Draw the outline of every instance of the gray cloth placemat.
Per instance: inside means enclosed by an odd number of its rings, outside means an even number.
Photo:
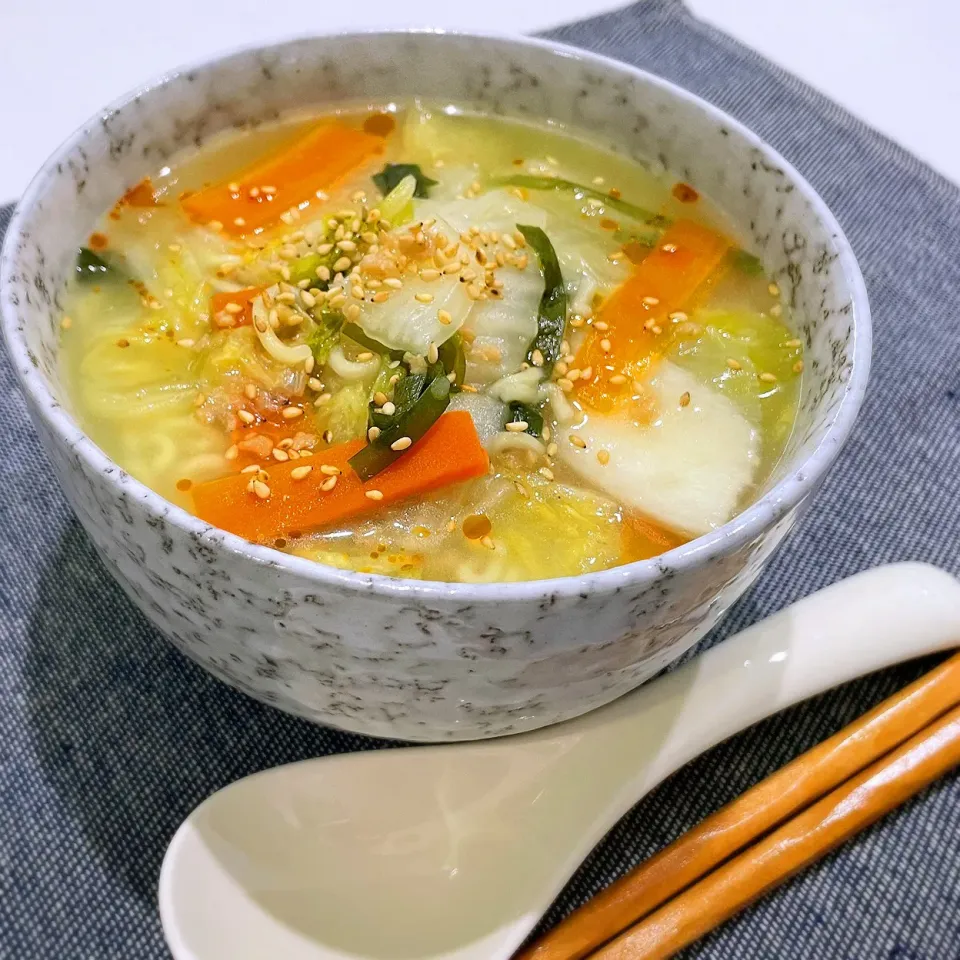
[[[156,880],[165,845],[181,821],[209,793],[248,773],[292,760],[379,744],[295,720],[226,688],[175,652],[115,587],[59,493],[28,421],[13,375],[0,350],[0,566],[0,957],[17,959],[166,958],[156,907]],[[640,65],[678,82],[737,116],[776,146],[808,177],[837,214],[856,250],[869,287],[876,327],[873,383],[859,425],[813,510],[708,644],[830,582],[880,562],[922,558],[960,574],[960,190],[804,85],[724,35],[692,18],[676,0],[650,0],[629,9],[556,30],[552,36]],[[697,958],[896,958],[900,960],[954,960],[960,956],[960,781],[945,780],[688,951]],[[636,807],[589,859],[548,914],[549,924],[781,764],[833,732],[930,666],[929,661],[875,675],[766,722],[691,764]],[[0,211],[1,232],[10,211]]]

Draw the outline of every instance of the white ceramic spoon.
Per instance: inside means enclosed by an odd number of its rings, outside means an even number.
[[[887,665],[960,644],[960,583],[946,573],[919,563],[877,568],[819,592],[731,638],[678,669],[594,713],[557,726],[502,740],[350,754],[310,760],[259,773],[231,785],[206,800],[178,830],[165,856],[158,899],[165,935],[177,960],[508,960],[590,850],[632,805],[694,756],[763,718],[843,682]]]

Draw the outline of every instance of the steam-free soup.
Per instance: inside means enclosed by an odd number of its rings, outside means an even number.
[[[207,522],[250,540],[337,567],[411,578],[452,581],[511,581],[583,574],[659,554],[724,524],[754,497],[780,456],[794,423],[804,359],[785,302],[720,212],[689,185],[591,143],[575,131],[474,114],[466,107],[413,102],[288,122],[228,137],[177,159],[131,189],[103,217],[79,255],[63,318],[62,356],[75,412],[90,436],[129,473]]]

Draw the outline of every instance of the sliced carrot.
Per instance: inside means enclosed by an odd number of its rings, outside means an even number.
[[[158,205],[151,178],[147,176],[127,191],[121,199],[120,203],[135,207],[152,207]]]
[[[279,221],[281,214],[293,207],[303,209],[317,201],[316,191],[326,191],[366,161],[384,150],[383,138],[334,122],[327,122],[315,127],[277,153],[232,176],[228,182],[222,182],[182,197],[180,202],[190,218],[201,224],[219,223],[225,232],[237,236],[263,230]]]
[[[216,325],[223,326],[240,326],[252,324],[252,301],[263,292],[259,287],[249,287],[238,291],[226,292],[218,292],[212,295],[210,303],[211,317],[216,318],[223,313],[225,322],[228,316],[233,319],[232,323],[224,322]],[[240,312],[226,310],[231,304],[241,308]]]
[[[575,368],[592,371],[589,378],[578,381],[578,400],[599,411],[608,411],[632,389],[632,382],[667,343],[664,332],[669,325],[669,314],[687,306],[698,288],[717,270],[730,246],[730,240],[692,221],[678,221],[665,232],[658,246],[638,264],[631,275],[601,306],[596,318],[606,323],[606,329],[592,329],[576,356]],[[611,377],[625,377],[624,383],[611,383]]]
[[[364,484],[348,464],[349,458],[365,445],[361,439],[314,453],[310,458],[267,465],[269,497],[261,499],[247,488],[253,475],[241,473],[197,485],[191,490],[196,515],[209,523],[253,541],[270,542],[295,530],[306,532],[349,519],[354,516],[484,474],[488,468],[488,459],[468,411],[454,411],[443,414],[421,440],[390,466]],[[320,469],[323,464],[340,469],[334,488],[325,491],[320,487],[331,478]],[[378,490],[383,497],[374,499],[365,494]],[[297,479],[305,466],[313,467],[307,475]]]
[[[688,540],[638,514],[630,512],[625,514],[621,526],[621,562],[626,563],[651,558],[681,545]]]

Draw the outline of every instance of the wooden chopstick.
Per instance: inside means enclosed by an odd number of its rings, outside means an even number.
[[[584,905],[541,939],[516,956],[516,960],[579,960],[648,914],[748,844],[903,743],[960,702],[960,654],[956,655],[831,737],[746,792]]]
[[[731,861],[721,867],[591,955],[591,960],[661,960],[674,954],[869,825],[960,763],[960,707],[956,707],[902,745]]]

